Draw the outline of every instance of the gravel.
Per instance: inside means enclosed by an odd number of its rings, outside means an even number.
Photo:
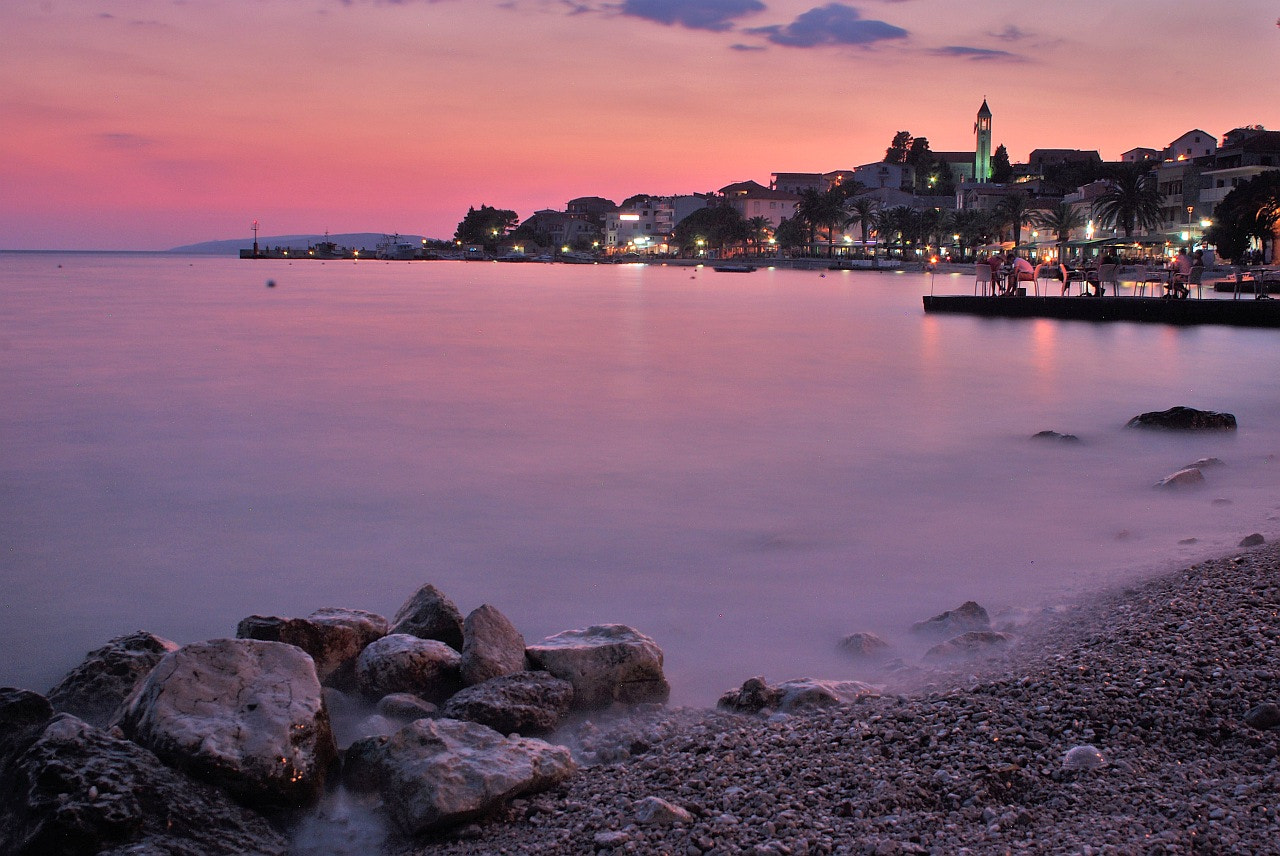
[[[694,709],[640,708],[622,719],[581,722],[561,736],[588,766],[554,791],[513,801],[500,815],[455,830],[440,839],[392,843],[402,854],[441,856],[445,854],[978,854],[1019,852],[1091,854],[1278,853],[1280,849],[1280,728],[1249,725],[1245,714],[1280,700],[1280,547],[1267,544],[1088,600],[1032,624],[997,659],[951,671],[915,672],[916,686],[821,712],[765,718]]]

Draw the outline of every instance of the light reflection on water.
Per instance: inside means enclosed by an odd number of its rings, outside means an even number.
[[[1257,370],[1280,355],[1274,331],[923,316],[919,298],[930,286],[921,274],[761,272],[746,276],[683,268],[282,262],[146,257],[0,255],[3,473],[3,581],[0,682],[45,689],[91,647],[140,627],[182,642],[229,634],[248,613],[303,615],[327,605],[391,612],[422,582],[433,582],[467,611],[487,601],[506,612],[529,639],[590,623],[627,622],[663,646],[677,702],[705,704],[749,675],[860,677],[834,650],[840,636],[867,629],[898,640],[902,627],[971,598],[995,609],[1032,609],[1121,578],[1224,552],[1252,530],[1275,535],[1279,393]],[[1180,404],[1236,412],[1242,427],[1236,436],[1169,437],[1121,430],[1133,414]],[[1184,464],[1210,454],[1226,460],[1200,492],[1160,494],[1150,484]],[[1044,428],[1081,435],[1080,445],[1035,444],[1026,438]],[[937,277],[937,293],[965,290],[967,278]]]

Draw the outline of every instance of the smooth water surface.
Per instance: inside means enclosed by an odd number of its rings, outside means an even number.
[[[705,704],[748,677],[862,677],[835,647],[851,631],[873,630],[914,650],[902,631],[911,623],[973,598],[992,610],[1030,610],[1124,579],[1224,552],[1253,530],[1276,536],[1280,389],[1269,376],[1280,350],[1275,331],[924,316],[919,297],[931,287],[926,274],[760,271],[748,276],[674,267],[249,261],[155,256],[0,254],[0,488],[3,501],[0,682],[45,690],[90,649],[113,636],[144,628],[180,642],[233,634],[238,620],[252,613],[300,616],[327,605],[392,613],[419,584],[433,582],[466,612],[487,601],[509,615],[529,640],[593,623],[626,622],[653,637],[664,650],[675,702]],[[1133,414],[1182,404],[1236,413],[1237,434],[1181,437],[1122,429]],[[1157,492],[1154,481],[1205,455],[1223,459],[1201,491]],[[1079,434],[1079,445],[1029,441],[1043,428]],[[970,288],[967,278],[938,276],[938,293]]]

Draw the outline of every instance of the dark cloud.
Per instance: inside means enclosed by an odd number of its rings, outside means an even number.
[[[905,38],[910,34],[906,30],[879,20],[864,19],[857,8],[838,3],[832,3],[825,6],[814,8],[800,15],[791,23],[785,26],[771,26],[752,29],[749,33],[766,36],[772,43],[792,47],[811,47],[833,45],[846,45],[865,46],[886,40]]]
[[[766,47],[759,45],[751,45],[739,43],[735,43],[730,46],[731,50],[743,52],[748,52],[765,51]]]
[[[1012,42],[1025,40],[1031,37],[1031,34],[1014,25],[1008,25],[1003,30],[989,33],[990,36],[999,40]]]
[[[623,0],[618,9],[622,14],[645,19],[668,25],[678,25],[688,28],[715,31],[732,30],[734,20],[765,10],[765,5],[759,0]]]
[[[933,51],[934,55],[980,61],[1024,62],[1024,57],[1007,51],[964,46],[947,46]]]

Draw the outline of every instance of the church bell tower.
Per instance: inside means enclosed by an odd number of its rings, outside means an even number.
[[[991,179],[991,137],[992,115],[985,98],[977,114],[974,128],[976,137],[974,172],[974,181],[978,183],[988,183]]]

